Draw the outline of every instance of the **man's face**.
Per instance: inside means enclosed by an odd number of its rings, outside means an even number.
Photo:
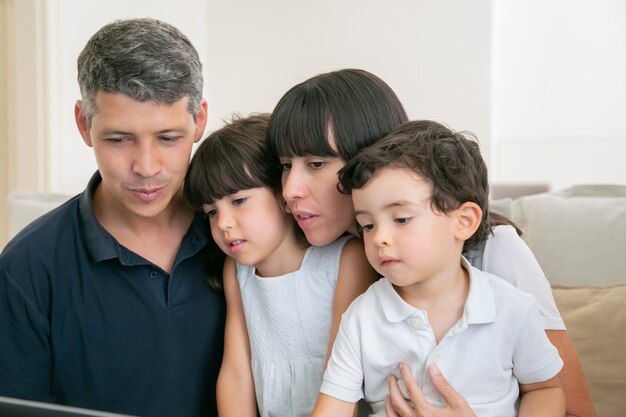
[[[122,94],[99,92],[96,97],[97,112],[93,116],[89,127],[78,101],[75,110],[77,125],[86,144],[93,148],[102,180],[97,201],[109,211],[126,218],[135,216],[153,218],[168,211],[175,196],[179,195],[188,166],[193,144],[201,138],[206,122],[206,102],[203,102],[195,122],[188,110],[188,99],[184,98],[170,105],[151,102],[139,102]]]

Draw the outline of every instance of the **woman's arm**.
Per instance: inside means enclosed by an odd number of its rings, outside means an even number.
[[[240,290],[236,275],[236,264],[231,258],[227,258],[224,267],[223,283],[227,306],[226,326],[224,341],[224,355],[217,382],[217,394],[218,412],[221,417],[226,417],[230,416],[237,417],[241,416],[256,417],[257,411],[254,383],[251,368],[251,356],[248,335]]]
[[[377,274],[368,262],[365,254],[362,240],[356,238],[352,238],[346,242],[343,248],[340,260],[340,264],[334,296],[333,303],[333,315],[330,335],[326,358],[326,362],[328,362],[334,341],[337,334],[342,315],[346,310],[353,300],[366,291],[369,286],[376,280]]]
[[[547,336],[558,351],[564,363],[563,368],[559,375],[566,399],[567,416],[595,417],[596,413],[590,393],[577,352],[566,330],[553,298],[550,285],[537,260],[528,246],[517,233],[514,228],[506,226],[496,226],[486,243],[482,259],[482,269],[499,276],[519,288],[534,295],[538,303]]]
[[[566,398],[566,415],[569,417],[596,417],[596,412],[584,374],[580,360],[575,348],[567,332],[563,330],[545,330],[550,341],[557,349],[564,363],[563,367],[558,376]]]
[[[540,416],[560,417],[565,416],[565,398],[558,375],[546,381],[529,384],[520,384],[520,406],[518,414],[519,417],[542,417]]]

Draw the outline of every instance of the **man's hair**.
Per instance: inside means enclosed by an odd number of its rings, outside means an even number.
[[[432,209],[443,214],[456,210],[463,202],[474,202],[482,209],[481,223],[472,237],[465,242],[464,251],[471,248],[487,239],[490,229],[487,219],[489,190],[487,170],[476,139],[472,134],[465,132],[455,132],[436,122],[423,120],[407,122],[395,129],[378,142],[362,151],[339,171],[340,190],[347,194],[366,185],[377,171],[387,167],[398,168],[408,168],[420,176],[432,188],[431,203]]]
[[[202,98],[203,82],[202,69],[198,53],[188,38],[172,25],[152,18],[140,18],[136,19],[119,20],[104,26],[91,37],[77,59],[78,81],[82,98],[82,109],[89,123],[94,114],[98,111],[95,101],[97,92],[120,93],[140,102],[151,101],[160,103],[171,104],[188,96],[188,111],[196,118]]]
[[[210,134],[200,145],[191,160],[184,184],[184,193],[187,199],[194,208],[201,211],[203,204],[210,204],[228,195],[247,189],[261,187],[269,187],[278,197],[280,193],[280,172],[276,169],[279,165],[278,158],[270,152],[266,145],[266,130],[270,114],[253,114],[245,118],[235,115],[233,119],[218,130]]]
[[[399,99],[390,87],[378,77],[366,71],[357,69],[343,69],[337,71],[320,74],[292,87],[280,100],[272,113],[268,128],[268,141],[273,153],[280,156],[303,156],[307,155],[328,156],[338,156],[347,161],[356,155],[358,151],[370,145],[402,123],[409,120]],[[329,140],[329,131],[333,136],[337,151],[332,149]]]

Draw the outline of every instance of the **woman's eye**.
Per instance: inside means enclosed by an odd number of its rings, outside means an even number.
[[[308,163],[308,166],[313,169],[318,170],[322,168],[325,164],[325,162],[323,161],[313,161]]]

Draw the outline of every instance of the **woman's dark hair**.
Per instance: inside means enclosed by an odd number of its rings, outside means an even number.
[[[362,188],[380,169],[387,167],[407,168],[418,174],[432,189],[431,203],[434,210],[443,213],[448,213],[458,208],[464,202],[474,202],[480,207],[483,213],[479,227],[471,238],[466,241],[464,247],[465,251],[486,240],[490,231],[490,226],[487,220],[489,188],[487,170],[476,139],[469,133],[455,132],[436,122],[424,120],[405,123],[371,146],[362,151],[339,171],[340,190],[345,193],[350,193],[354,189]]]
[[[267,130],[268,143],[274,155],[283,156],[338,156],[347,161],[354,157],[360,150],[370,145],[399,125],[409,120],[399,99],[390,87],[378,77],[366,71],[357,69],[343,69],[336,71],[317,75],[291,88],[280,100],[272,113]],[[331,147],[331,143],[335,143],[336,151]]]

